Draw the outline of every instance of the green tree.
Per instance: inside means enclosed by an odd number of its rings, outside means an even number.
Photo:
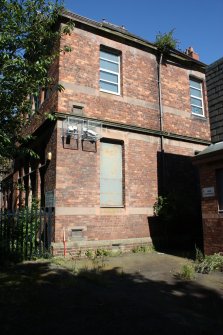
[[[72,23],[71,23],[59,30],[58,20],[64,7],[57,1],[52,2],[47,0],[0,0],[0,160],[6,158],[12,158],[18,149],[18,144],[26,141],[21,135],[21,130],[28,121],[26,116],[32,114],[32,105],[31,100],[27,98],[31,96],[38,96],[40,88],[49,86],[53,82],[53,78],[49,78],[48,71],[50,66],[59,54],[59,39],[61,35],[69,33],[72,28]],[[70,51],[67,46],[64,51]],[[62,88],[58,85],[58,89]]]

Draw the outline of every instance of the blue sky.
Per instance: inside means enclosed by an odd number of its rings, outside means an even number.
[[[179,48],[182,52],[191,45],[198,54],[203,63],[210,64],[223,56],[223,0],[130,0],[64,0],[64,4],[66,8],[78,14],[100,22],[104,19],[109,22],[119,25],[124,25],[128,31],[153,43],[158,32],[165,33],[175,28],[174,36],[179,42]]]

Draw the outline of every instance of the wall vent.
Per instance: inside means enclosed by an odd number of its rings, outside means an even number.
[[[83,116],[83,108],[84,110],[83,106],[75,105],[73,105],[72,110],[72,114],[74,115]]]
[[[73,228],[75,229],[71,229],[71,238],[77,240],[82,240],[84,238],[83,233],[83,228]]]

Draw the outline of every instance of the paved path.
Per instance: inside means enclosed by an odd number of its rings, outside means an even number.
[[[35,335],[84,334],[136,334],[157,335],[161,334],[182,335],[223,335],[223,273],[217,273],[210,275],[204,275],[198,274],[194,281],[181,281],[174,276],[188,260],[178,257],[154,253],[151,254],[134,254],[111,258],[105,261],[103,269],[98,272],[98,264],[90,270],[92,263],[83,262],[73,265],[73,272],[79,265],[83,269],[76,277],[69,271],[57,265],[46,262],[27,262],[1,272],[0,277],[0,304],[1,312],[0,316],[1,334],[5,335],[22,333]]]

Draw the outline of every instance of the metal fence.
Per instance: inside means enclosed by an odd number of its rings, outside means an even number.
[[[8,211],[0,211],[0,259],[6,259],[13,258],[19,260],[27,260],[36,257],[42,257],[50,254],[51,252],[52,231],[53,213],[51,209],[43,210],[41,209],[25,208],[14,212]]]

